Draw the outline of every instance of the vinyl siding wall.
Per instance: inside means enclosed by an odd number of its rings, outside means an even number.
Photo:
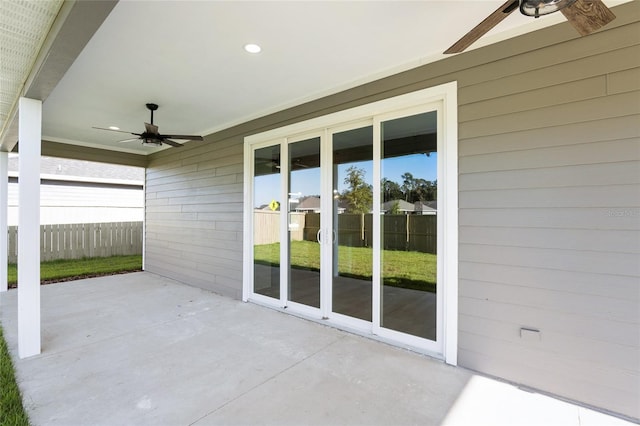
[[[232,138],[226,141],[210,144],[200,144],[194,149],[171,149],[155,155],[147,171],[146,184],[146,238],[145,269],[196,286],[238,299],[242,296],[242,268],[243,150],[242,138]]]
[[[159,153],[150,159],[146,184],[147,270],[240,299],[242,286],[242,142],[244,136],[373,101],[456,80],[459,86],[459,365],[634,418],[640,418],[640,130],[640,3],[632,2],[614,9],[618,17],[605,31],[580,39],[569,25],[563,24],[415,69],[211,135],[210,144]],[[522,339],[519,332],[522,327],[540,330],[539,339]]]
[[[123,185],[102,183],[70,182],[47,180],[42,180],[40,187],[40,225],[118,222],[142,222],[144,213],[144,194],[142,185]],[[17,226],[19,217],[19,186],[17,182],[10,181],[8,187],[8,226]]]
[[[478,67],[478,74],[498,72],[500,79],[480,81],[460,89],[459,113],[459,363],[463,366],[636,418],[640,415],[640,28],[637,22],[587,38],[574,40]],[[539,339],[520,338],[520,327],[540,330]]]

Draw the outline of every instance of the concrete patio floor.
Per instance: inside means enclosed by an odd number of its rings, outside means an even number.
[[[0,294],[0,318],[14,361],[24,401],[33,425],[160,425],[259,424],[358,425],[631,425],[626,421],[475,374],[411,352],[258,306],[226,298],[145,272],[42,286],[42,354],[28,359],[17,360],[16,290]]]

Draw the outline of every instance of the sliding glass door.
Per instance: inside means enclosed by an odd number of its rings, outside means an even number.
[[[381,242],[381,312],[380,327],[435,341],[437,328],[437,294],[438,290],[437,269],[437,186],[438,182],[437,129],[437,112],[432,111],[388,120],[381,122],[381,201],[379,234]]]
[[[377,330],[387,330],[433,341],[437,340],[438,306],[437,252],[438,188],[437,110],[381,119],[374,124],[327,129],[318,136],[290,139],[254,151],[254,275],[254,293],[282,301],[284,306],[297,305],[316,309],[326,318],[344,322],[361,321],[360,328],[373,330],[374,316]],[[281,224],[283,214],[286,218],[284,233]],[[330,185],[323,188],[322,181],[329,181]],[[375,179],[374,169],[380,177]]]
[[[366,126],[353,129],[335,132],[330,134],[332,145],[332,160],[331,168],[333,201],[331,210],[332,220],[332,251],[331,301],[332,312],[368,322],[372,322],[372,279],[373,263],[371,222],[373,207],[373,126]]]
[[[321,199],[320,176],[320,136],[294,142],[288,144],[288,229],[288,301],[298,303],[320,309],[320,248],[319,235],[321,216],[320,203]]]
[[[275,145],[253,150],[253,185],[254,190],[252,239],[253,243],[253,279],[252,288],[254,294],[265,296],[276,300],[280,300],[280,241],[281,237],[280,226],[280,200],[281,195],[280,186],[281,182],[280,167],[280,145]]]
[[[244,252],[252,266],[248,273],[245,299],[258,301],[366,334],[376,335],[444,357],[444,277],[448,271],[443,253],[446,236],[442,217],[446,201],[440,201],[447,183],[443,156],[443,105],[432,103],[363,117],[348,124],[325,122],[325,126],[309,129],[300,136],[288,136],[283,129],[280,137],[248,145],[250,203],[252,210],[249,219],[250,250]]]

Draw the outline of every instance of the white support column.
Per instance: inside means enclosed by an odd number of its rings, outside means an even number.
[[[18,229],[18,350],[20,359],[39,354],[41,350],[40,289],[40,170],[42,101],[30,99],[24,97],[19,99],[19,206]]]
[[[8,268],[8,152],[0,152],[0,292],[6,292],[8,289],[8,276],[7,278]]]

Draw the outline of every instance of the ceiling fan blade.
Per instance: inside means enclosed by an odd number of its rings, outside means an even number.
[[[581,36],[586,36],[603,27],[616,18],[615,14],[600,0],[576,0],[578,1],[560,10]]]
[[[115,132],[125,133],[135,135],[139,135],[139,134],[127,131],[118,130],[114,129],[98,127],[91,127],[94,129],[110,131]]]
[[[181,144],[170,139],[163,139],[162,142],[169,145],[173,147],[183,147],[183,144]]]
[[[122,140],[116,142],[118,143],[126,143],[140,140],[140,138],[129,138]]]
[[[148,123],[144,123],[145,125],[146,132],[149,133],[156,135],[159,134],[158,131],[158,126]]]
[[[515,10],[518,8],[519,0],[508,0],[496,10],[454,44],[445,51],[444,54],[448,54],[459,53],[463,51],[493,28]]]
[[[203,141],[204,140],[202,136],[188,135],[162,135],[162,137],[167,138],[183,140]]]

